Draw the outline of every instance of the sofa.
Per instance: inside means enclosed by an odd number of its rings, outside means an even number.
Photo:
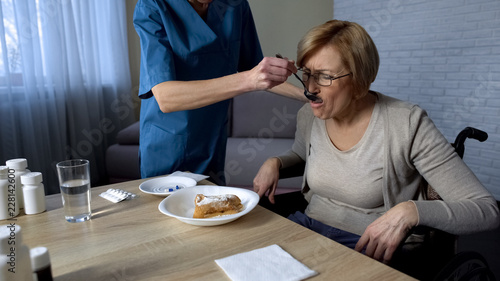
[[[296,123],[296,113],[303,103],[295,100],[263,91],[255,91],[235,97],[230,105],[229,120],[229,136],[227,144],[225,169],[226,185],[251,189],[253,185],[253,179],[263,162],[268,158],[282,153],[290,149],[293,143]],[[121,130],[117,135],[117,143],[110,146],[106,152],[106,166],[109,183],[115,183],[140,178],[138,155],[139,143],[139,121]],[[279,180],[279,193],[285,193],[299,190],[302,182],[301,176]]]

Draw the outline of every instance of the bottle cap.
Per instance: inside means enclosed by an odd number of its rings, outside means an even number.
[[[48,250],[46,247],[37,247],[30,249],[30,254],[32,269],[33,271],[37,271],[44,268],[49,266],[50,264],[50,258]]]
[[[8,174],[8,167],[6,166],[0,166],[0,178],[4,176],[7,176]]]
[[[21,228],[20,226],[13,223],[12,224],[2,225],[0,225],[0,252],[3,257],[4,253],[6,255],[10,253],[10,249],[14,243],[11,241],[15,241],[15,245],[21,245],[22,243]]]
[[[18,158],[16,159],[7,160],[5,165],[12,169],[21,170],[23,170],[27,168],[28,167],[27,160],[28,159],[22,158]]]
[[[39,172],[32,172],[25,174],[21,175],[20,180],[21,180],[21,184],[26,185],[36,185],[42,182],[43,181],[42,174]]]

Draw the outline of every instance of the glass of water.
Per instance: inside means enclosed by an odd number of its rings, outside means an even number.
[[[65,216],[66,221],[71,222],[81,222],[90,220],[91,214],[90,176],[89,161],[84,159],[76,159],[72,160],[65,160],[56,164]]]

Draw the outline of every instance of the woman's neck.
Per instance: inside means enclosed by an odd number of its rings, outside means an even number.
[[[377,99],[376,95],[370,92],[360,99],[353,101],[352,108],[347,114],[343,116],[339,116],[330,120],[326,123],[333,122],[339,127],[343,127],[347,126],[348,127],[352,126],[356,124],[360,121],[366,121],[366,118],[370,119],[372,110]]]

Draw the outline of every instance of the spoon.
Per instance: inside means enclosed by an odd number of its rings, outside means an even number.
[[[300,81],[304,88],[304,94],[306,98],[314,102],[322,102],[322,99],[317,96],[318,93],[313,93],[309,92],[304,82],[299,77],[296,73],[293,73],[296,78]],[[284,57],[280,54],[279,53],[275,55],[277,58],[284,59]]]

